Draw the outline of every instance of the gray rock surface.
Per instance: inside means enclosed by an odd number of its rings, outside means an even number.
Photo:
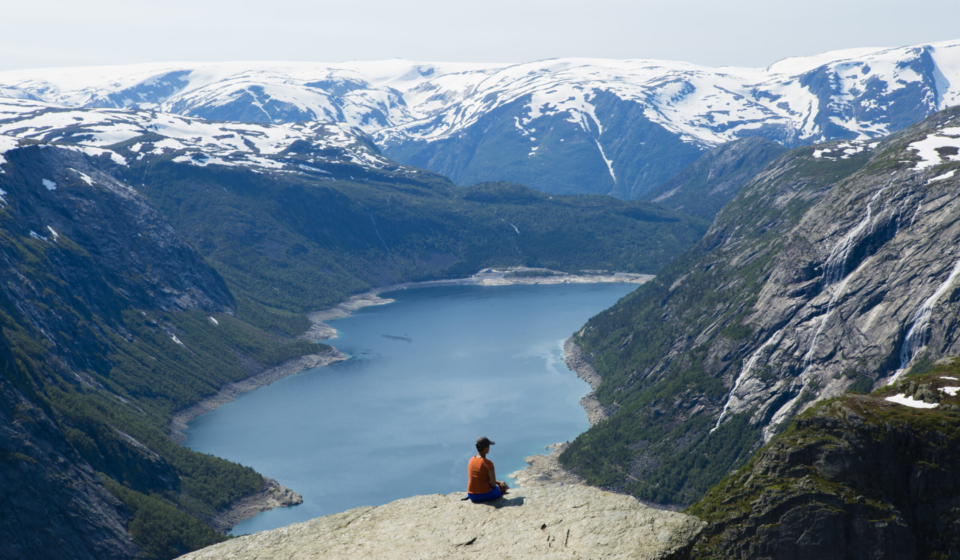
[[[524,488],[562,485],[569,484],[584,484],[583,479],[565,470],[558,462],[558,457],[569,444],[565,442],[556,444],[546,447],[551,452],[547,455],[535,455],[524,458],[528,465],[525,469],[514,472],[509,475],[519,485]]]
[[[597,393],[601,404],[620,411],[576,440],[560,458],[562,464],[593,483],[626,490],[639,497],[663,503],[691,503],[813,403],[854,390],[864,393],[888,383],[913,367],[960,351],[960,207],[957,203],[960,169],[957,153],[960,108],[950,109],[877,143],[837,142],[793,150],[775,159],[720,212],[705,237],[648,284],[591,320],[575,338],[604,380]],[[918,146],[940,145],[920,158]]]
[[[400,500],[378,507],[363,507],[266,532],[241,537],[186,555],[184,559],[350,559],[508,558],[512,559],[541,558],[574,559],[579,558],[662,558],[686,548],[704,525],[696,517],[647,508],[632,498],[578,485],[566,485],[546,488],[527,488],[513,491],[505,497],[489,504],[476,504],[462,500],[464,493],[418,496]]]

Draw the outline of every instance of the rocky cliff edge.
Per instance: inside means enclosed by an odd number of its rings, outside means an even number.
[[[476,504],[463,500],[465,493],[416,496],[376,507],[362,507],[273,530],[237,538],[187,555],[182,559],[313,559],[427,559],[476,557],[514,559],[634,558],[651,559],[668,558],[687,549],[705,524],[693,516],[647,508],[633,498],[579,485],[514,489],[505,497],[488,504]]]

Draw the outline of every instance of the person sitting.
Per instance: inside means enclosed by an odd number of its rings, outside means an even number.
[[[485,502],[495,500],[506,494],[509,487],[505,482],[496,480],[495,475],[495,470],[493,462],[485,457],[490,452],[490,446],[496,444],[484,436],[477,439],[476,445],[479,455],[471,458],[468,465],[468,497],[473,503]]]

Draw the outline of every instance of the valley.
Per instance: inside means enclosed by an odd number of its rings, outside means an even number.
[[[170,558],[225,538],[212,529],[233,504],[264,489],[264,478],[253,469],[178,446],[167,434],[174,415],[228,386],[295,360],[315,360],[330,347],[294,338],[311,326],[305,313],[333,305],[371,287],[467,276],[485,268],[522,266],[566,272],[615,270],[638,274],[654,272],[703,233],[704,221],[650,203],[601,197],[550,196],[519,185],[494,183],[461,189],[439,175],[387,165],[359,138],[347,149],[325,129],[312,129],[299,148],[232,167],[183,154],[204,152],[205,144],[173,144],[147,128],[157,121],[95,118],[90,128],[70,124],[77,113],[43,110],[23,118],[62,118],[56,143],[5,120],[20,137],[5,134],[0,174],[4,267],[2,322],[5,337],[4,414],[7,424],[2,463],[4,501],[30,506],[2,522],[3,556],[134,557]],[[204,121],[179,121],[203,129]],[[375,159],[353,156],[352,148]],[[52,445],[59,458],[42,451]]]
[[[685,513],[662,558],[771,557],[796,548],[806,555],[955,558],[960,493],[950,481],[957,424],[954,356],[959,355],[960,227],[956,194],[960,179],[960,42],[945,42],[888,49],[857,49],[783,60],[764,69],[714,68],[651,60],[558,59],[520,64],[386,62],[161,64],[0,72],[0,493],[0,556],[15,558],[173,558],[227,540],[226,531],[271,529],[326,514],[352,517],[404,508],[413,494],[456,491],[469,450],[470,412],[517,441],[501,445],[503,477],[548,444],[564,442],[546,468],[557,482],[581,481],[598,489],[557,490],[559,508],[579,509],[581,496],[633,512],[610,491]],[[444,309],[453,321],[407,319],[354,338],[350,326],[417,302]],[[383,453],[431,483],[369,489],[371,453]],[[303,474],[278,448],[303,450],[334,479]],[[381,409],[412,422],[403,432],[435,435],[398,446]],[[572,334],[565,354],[577,371],[591,371],[587,420],[578,401],[589,389],[560,364],[562,343]],[[490,400],[459,398],[477,378],[497,383]],[[467,358],[497,349],[527,361],[518,367]],[[467,335],[464,322],[483,316],[490,341]],[[403,371],[386,369],[386,346],[407,356]],[[491,312],[500,305],[520,315],[501,330]],[[312,428],[305,443],[276,436],[297,432],[291,423]],[[273,546],[281,528],[241,542]],[[523,487],[536,508],[550,491]],[[381,434],[362,451],[342,444]],[[547,327],[557,330],[541,341],[524,337]],[[536,522],[550,548],[559,537]],[[455,365],[425,367],[445,353]],[[475,540],[440,545],[460,553]],[[448,496],[434,503],[463,515]],[[367,489],[347,499],[328,490]],[[392,386],[374,375],[387,372],[402,382]],[[447,383],[448,394],[417,397]],[[440,435],[434,422],[459,433]]]

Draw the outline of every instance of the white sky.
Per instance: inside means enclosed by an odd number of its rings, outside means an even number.
[[[400,58],[431,61],[520,62],[556,57],[651,58],[688,61],[710,66],[730,65],[764,67],[780,59],[845,48],[899,46],[960,38],[960,0],[789,0],[639,0],[631,1],[609,0],[259,0],[5,0],[0,6],[0,70],[40,67],[119,64],[166,61],[277,60],[327,62]]]

